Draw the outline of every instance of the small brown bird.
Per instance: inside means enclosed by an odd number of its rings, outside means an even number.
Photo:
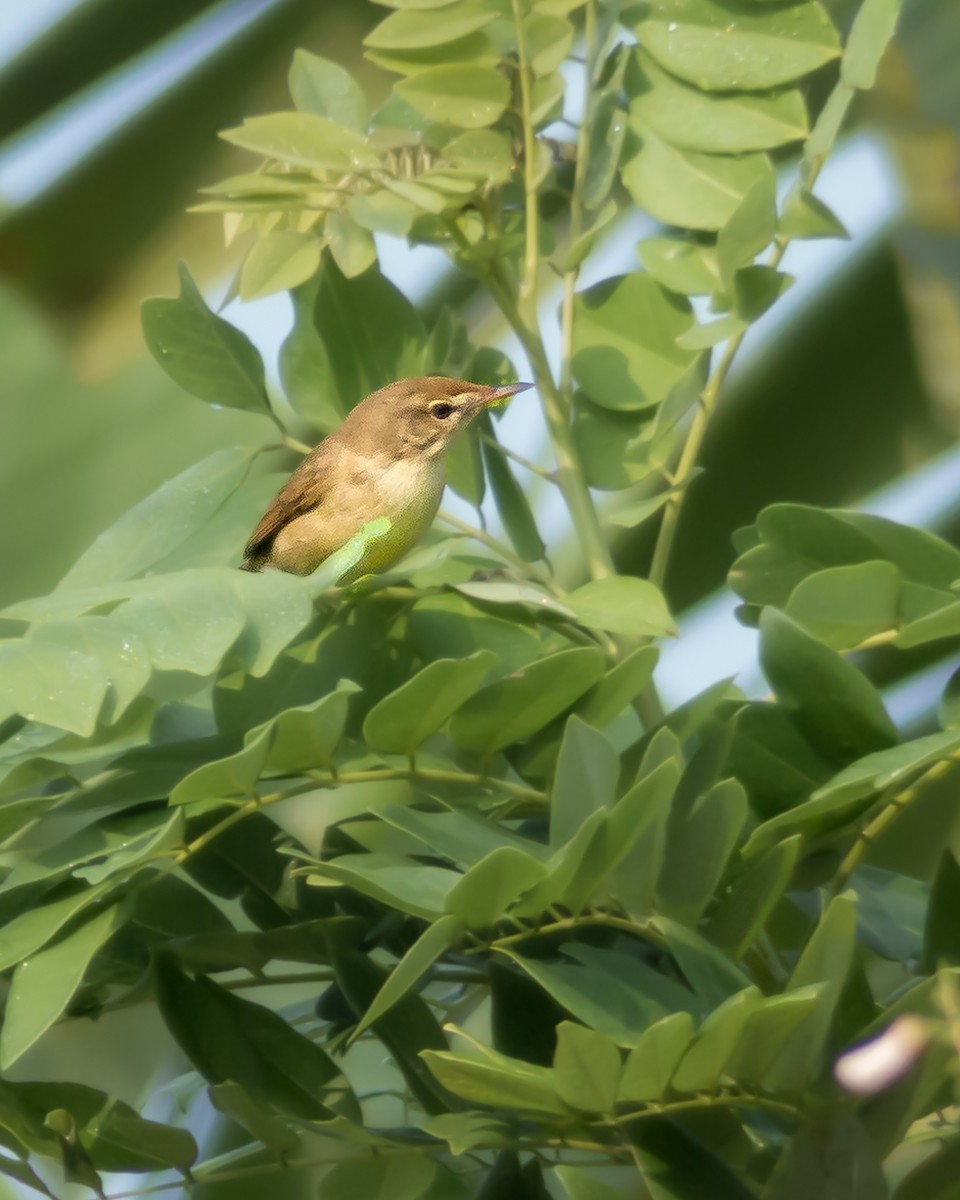
[[[445,483],[445,456],[457,432],[482,410],[532,386],[526,382],[494,387],[436,376],[400,380],[369,395],[351,411],[346,420],[302,461],[256,527],[245,549],[243,569],[254,572],[270,567],[301,575],[309,574],[377,517],[387,517],[392,524],[388,532],[370,542],[360,560],[343,579],[344,583],[387,568],[409,551],[433,522]]]

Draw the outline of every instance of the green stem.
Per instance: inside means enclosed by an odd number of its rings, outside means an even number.
[[[590,494],[569,421],[570,408],[553,377],[540,334],[527,326],[509,296],[500,289],[492,289],[501,309],[523,346],[535,375],[544,416],[557,464],[555,477],[566,503],[592,579],[598,579],[614,575],[615,571],[594,504]]]
[[[898,815],[916,798],[926,785],[941,778],[958,765],[958,758],[949,758],[934,764],[925,771],[909,786],[893,793],[873,819],[864,826],[853,845],[841,863],[834,877],[831,890],[835,896],[844,889],[850,877],[864,857],[871,843],[875,841]]]
[[[560,489],[571,517],[592,578],[599,578],[615,574],[597,514],[590,495],[568,419],[569,410],[554,380],[535,316],[532,324],[528,324],[514,299],[512,286],[504,276],[501,264],[494,260],[480,269],[491,296],[524,348],[533,371],[557,466],[551,477]],[[447,227],[453,240],[462,251],[469,251],[470,245],[455,220],[448,220]]]
[[[572,246],[581,234],[583,221],[583,193],[588,160],[589,138],[596,56],[596,12],[594,0],[589,0],[585,10],[585,35],[586,49],[583,72],[584,90],[584,108],[578,131],[575,169],[570,201],[569,242]],[[560,382],[560,389],[568,405],[572,405],[572,343],[575,290],[579,274],[579,265],[564,274],[564,293],[561,311],[562,356]]]
[[[439,520],[487,547],[506,560],[526,578],[530,578],[540,582],[544,582],[539,572],[535,571],[529,564],[516,555],[510,547],[485,531],[441,509],[436,515]]]
[[[653,1103],[639,1110],[614,1118],[612,1123],[621,1126],[645,1119],[677,1115],[681,1113],[714,1108],[746,1108],[774,1112],[797,1119],[802,1115],[800,1109],[794,1105],[767,1097],[743,1093],[727,1094],[721,1093],[717,1095],[700,1096],[689,1100]]]
[[[537,277],[539,250],[539,225],[536,152],[537,145],[532,116],[532,74],[528,58],[525,31],[523,25],[520,0],[512,0],[513,17],[516,30],[524,156],[525,242],[523,272],[519,293],[520,305],[531,327],[536,321]]]
[[[501,792],[512,797],[542,804],[548,801],[548,793],[492,776],[435,768],[393,768],[339,773],[335,776],[329,773],[309,772],[314,782],[338,787],[343,784],[402,780],[462,784]],[[297,793],[291,790],[276,798],[281,799]],[[261,805],[272,802],[272,798],[265,798],[260,801]],[[314,786],[304,786],[303,791],[314,790]]]
[[[585,913],[574,917],[562,918],[553,922],[524,930],[518,933],[505,936],[478,947],[478,951],[492,950],[497,951],[530,939],[568,931],[578,930],[590,925],[617,929],[661,947],[666,947],[666,942],[662,934],[649,922],[638,922],[604,913]]]
[[[546,469],[485,433],[481,431],[478,436],[480,440],[502,455],[512,460],[522,467],[550,483],[556,486],[557,480],[554,472]]]
[[[744,330],[729,340],[700,397],[698,409],[691,424],[672,480],[673,490],[666,503],[654,550],[649,577],[662,591],[665,582],[682,504],[691,475],[697,464],[706,431],[717,404],[719,393],[748,330]],[[779,268],[791,240],[778,235],[767,264],[773,270]],[[812,190],[823,162],[812,163],[803,182],[808,189]]]

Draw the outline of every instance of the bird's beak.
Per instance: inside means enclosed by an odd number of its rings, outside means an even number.
[[[496,406],[514,395],[529,389],[536,385],[526,382],[518,382],[491,389],[483,402],[482,407],[487,408]]]

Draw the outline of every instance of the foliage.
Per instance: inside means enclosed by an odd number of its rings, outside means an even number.
[[[425,371],[490,379],[513,374],[502,354],[472,344],[463,318],[447,307],[431,323],[377,271],[375,233],[438,246],[492,297],[517,335],[534,375],[583,569],[575,588],[560,585],[508,449],[488,421],[457,449],[450,481],[475,506],[490,487],[508,541],[456,520],[457,535],[431,538],[391,573],[338,587],[378,522],[306,580],[229,568],[264,501],[258,451],[222,449],[160,488],[99,537],[51,594],[4,610],[21,631],[0,643],[0,829],[5,840],[0,968],[8,973],[0,1062],[6,1073],[57,1024],[135,1004],[155,1005],[215,1109],[234,1126],[237,1148],[197,1167],[193,1136],[82,1084],[0,1080],[0,1172],[44,1193],[43,1158],[59,1158],[65,1178],[100,1190],[102,1172],[172,1170],[206,1181],[295,1166],[323,1168],[322,1196],[545,1196],[753,1197],[887,1195],[889,1161],[907,1133],[950,1101],[958,945],[953,927],[958,867],[948,851],[927,883],[869,861],[873,844],[956,768],[955,687],[946,689],[942,730],[911,739],[893,723],[863,666],[870,648],[916,649],[960,635],[960,552],[934,535],[850,512],[777,504],[739,534],[731,575],[773,695],[751,702],[725,681],[666,715],[654,687],[655,640],[676,632],[663,589],[681,507],[727,373],[747,330],[791,283],[779,267],[790,240],[843,229],[812,191],[856,91],[871,87],[900,6],[892,0],[863,0],[843,43],[818,0],[773,5],[739,0],[397,0],[366,40],[370,60],[399,77],[376,113],[343,67],[299,51],[289,77],[294,110],[251,118],[224,136],[264,161],[207,191],[231,238],[248,239],[236,289],[246,299],[293,288],[296,322],[280,354],[281,397],[246,337],[208,309],[185,267],[180,298],[146,302],[143,333],[161,368],[202,400],[269,415],[289,451],[307,428],[327,432],[372,388]],[[908,1011],[932,1018],[929,1052],[881,1098],[853,1102],[831,1080],[836,1053]],[[578,275],[605,229],[631,204],[668,226],[639,246],[642,267],[581,288]],[[620,525],[660,519],[649,580],[615,574],[590,486],[611,491]],[[956,1131],[898,1183],[896,1195],[950,1195]],[[562,363],[551,370],[536,301],[548,270],[561,280]],[[585,98],[574,141],[560,137],[567,81],[578,72]],[[914,851],[936,864],[943,841],[937,814],[913,826]],[[272,980],[312,988],[310,1004],[247,998]],[[775,169],[800,145],[790,192],[778,205]]]

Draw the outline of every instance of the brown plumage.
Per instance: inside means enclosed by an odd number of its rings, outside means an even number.
[[[350,572],[349,579],[386,568],[405,554],[429,526],[438,508],[445,481],[444,457],[457,432],[482,410],[532,385],[526,384],[493,387],[437,376],[401,380],[373,393],[356,406],[341,425],[304,458],[264,515],[246,545],[243,569],[255,572],[270,567],[307,575],[375,518],[386,517],[391,521],[391,531],[369,544],[362,558]]]

